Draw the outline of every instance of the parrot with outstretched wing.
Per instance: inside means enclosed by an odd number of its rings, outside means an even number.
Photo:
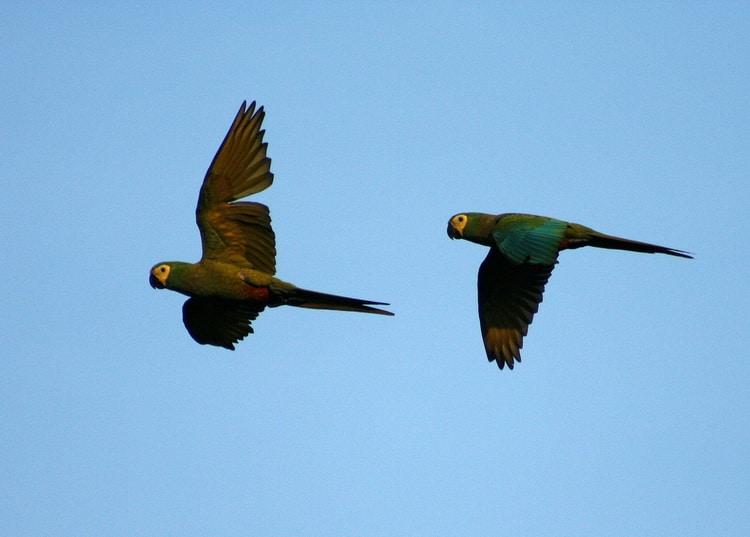
[[[481,331],[488,360],[495,361],[501,370],[506,365],[513,370],[514,360],[520,362],[523,339],[542,299],[542,295],[561,250],[590,246],[646,253],[658,253],[692,259],[690,254],[683,251],[603,234],[584,226],[546,217],[514,213],[495,215],[479,213],[460,213],[449,219],[447,233],[451,239],[465,239],[490,248],[489,252],[478,271],[478,306]]]
[[[318,309],[338,310],[391,315],[389,311],[373,307],[388,304],[305,290],[275,277],[275,240],[268,207],[260,203],[237,200],[264,190],[272,184],[274,175],[270,172],[271,159],[267,157],[267,143],[262,142],[265,131],[260,128],[264,115],[263,106],[255,110],[255,101],[248,108],[244,101],[206,173],[199,195],[196,211],[196,218],[201,238],[203,254],[198,263],[160,262],[151,269],[149,279],[152,287],[174,290],[190,297],[183,305],[183,323],[195,341],[234,350],[234,344],[253,331],[251,323],[265,308],[286,305]]]

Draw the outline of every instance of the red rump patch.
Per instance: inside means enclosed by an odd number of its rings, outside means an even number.
[[[247,285],[246,292],[248,300],[249,299],[252,301],[262,303],[268,303],[270,298],[270,290],[266,287],[258,287]]]

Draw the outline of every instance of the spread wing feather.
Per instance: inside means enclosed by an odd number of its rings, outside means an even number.
[[[271,159],[267,157],[267,143],[262,142],[265,131],[260,129],[265,112],[262,107],[255,111],[255,101],[247,109],[244,101],[207,171],[199,196],[196,212],[196,219],[202,239],[203,258],[234,263],[271,274],[275,274],[275,238],[271,225],[270,213],[265,205],[253,202],[236,202],[241,198],[262,191],[273,183],[273,175],[270,170]]]
[[[481,330],[488,359],[495,360],[501,369],[507,364],[511,370],[514,365],[514,360],[521,361],[522,339],[526,334],[541,301],[544,289],[554,267],[554,263],[549,265],[529,264],[516,264],[508,260],[494,245],[480,267],[478,275],[478,305]]]
[[[183,304],[183,321],[186,328],[195,341],[201,344],[208,344],[234,350],[234,344],[241,340],[253,330],[250,324],[264,308],[264,306],[253,302],[200,297],[192,297]]]

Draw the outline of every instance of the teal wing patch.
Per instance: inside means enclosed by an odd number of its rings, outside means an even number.
[[[555,265],[567,223],[553,219],[545,219],[541,223],[537,220],[515,224],[511,227],[499,229],[493,232],[492,236],[500,251],[512,262],[518,264],[526,264]]]

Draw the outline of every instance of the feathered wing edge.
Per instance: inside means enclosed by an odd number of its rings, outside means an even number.
[[[207,170],[201,194],[209,204],[234,201],[266,189],[272,184],[274,175],[270,172],[271,160],[267,155],[267,143],[263,141],[265,131],[260,128],[266,112],[262,106],[255,111],[255,100],[246,111],[246,102],[243,102],[233,122]]]
[[[506,365],[513,370],[514,361],[521,361],[521,350],[525,336],[542,299],[543,292],[555,265],[515,264],[508,260],[496,247],[492,247],[480,267],[478,275],[478,308],[481,331],[488,360],[495,361],[501,370]]]
[[[247,261],[256,269],[271,274],[275,273],[275,238],[271,225],[269,210],[265,205],[254,202],[236,202],[241,198],[261,191],[271,185],[274,177],[270,170],[271,160],[267,155],[267,143],[263,142],[264,130],[260,129],[264,116],[263,106],[255,110],[255,101],[247,109],[244,101],[211,163],[201,187],[196,210],[196,221],[201,234],[204,258],[220,260]]]
[[[183,322],[189,334],[197,343],[218,346],[234,351],[234,344],[240,341],[249,334],[254,332],[250,323],[259,316],[265,306],[253,302],[201,297],[191,297],[183,305]]]

